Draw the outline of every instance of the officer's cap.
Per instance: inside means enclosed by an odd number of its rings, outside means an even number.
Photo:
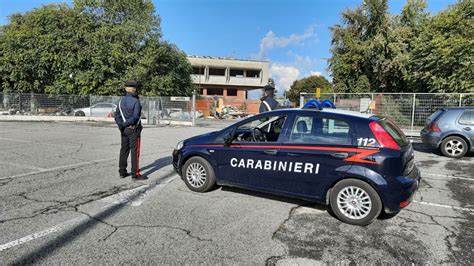
[[[134,80],[127,80],[125,83],[125,87],[131,87],[138,88],[138,82]]]
[[[274,87],[270,85],[266,85],[265,87],[264,85],[264,91],[273,91],[276,89]]]

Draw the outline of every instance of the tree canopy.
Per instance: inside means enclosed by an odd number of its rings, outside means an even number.
[[[294,103],[298,103],[299,101],[300,93],[315,93],[315,88],[320,88],[322,93],[333,93],[333,90],[331,84],[324,76],[318,75],[311,75],[313,76],[306,77],[302,79],[294,81],[290,88],[286,93],[287,98]]]
[[[124,80],[137,79],[142,86],[141,93],[148,95],[189,95],[193,90],[190,76],[192,69],[183,52],[173,45],[161,40],[160,18],[155,13],[155,9],[150,0],[76,0],[72,7],[65,4],[50,4],[22,14],[13,14],[10,18],[10,23],[2,27],[0,32],[0,78],[1,86],[4,91],[19,92],[92,94],[105,95],[121,94]]]
[[[472,16],[474,9],[472,0],[461,0],[454,5],[434,16],[425,12],[426,4],[425,0],[408,0],[400,14],[389,14],[387,0],[365,0],[357,9],[347,10],[342,13],[342,25],[336,25],[331,28],[332,38],[331,57],[328,61],[336,92],[474,92],[472,78],[474,69],[472,65],[474,57],[474,26]]]

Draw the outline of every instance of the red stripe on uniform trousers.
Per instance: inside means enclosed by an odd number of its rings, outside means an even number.
[[[136,176],[140,176],[141,175],[140,170],[139,164],[140,150],[140,136],[138,136],[138,142],[136,158],[137,162],[136,169]]]

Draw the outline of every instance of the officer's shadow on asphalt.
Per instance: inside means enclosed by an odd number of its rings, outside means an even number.
[[[172,164],[172,156],[168,156],[156,160],[152,163],[142,167],[140,169],[143,175],[148,176],[157,171],[167,166]]]

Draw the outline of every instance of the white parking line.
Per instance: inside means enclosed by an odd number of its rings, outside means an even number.
[[[411,202],[425,205],[439,207],[452,209],[457,210],[465,211],[470,212],[474,212],[474,209],[462,207],[447,205],[440,204],[428,202],[412,200],[414,201]]]
[[[10,176],[0,177],[0,180],[4,179],[8,179],[22,177],[38,174],[43,173],[52,172],[60,170],[65,170],[71,168],[93,164],[97,163],[110,161],[114,161],[116,159],[102,159],[100,160],[88,161],[75,164],[61,166],[50,168],[40,170],[26,173],[17,175]]]
[[[58,232],[63,230],[69,226],[77,222],[81,219],[86,219],[83,217],[80,217],[73,219],[60,224],[54,226],[44,230],[21,238],[7,243],[2,245],[0,245],[0,251],[6,250],[23,244],[28,242],[48,235],[53,233]]]
[[[99,201],[110,203],[100,208],[93,214],[89,215],[93,217],[102,211],[116,205],[123,204],[134,206],[140,206],[146,199],[152,191],[157,191],[167,185],[178,176],[173,174],[157,181],[151,184],[141,186],[130,190],[124,191],[100,200]],[[26,243],[30,241],[44,237],[51,234],[66,230],[67,228],[91,218],[82,216],[81,216],[59,224],[49,228],[9,242],[0,246],[0,251],[6,250]],[[140,194],[137,197],[136,194]]]
[[[4,162],[0,161],[0,166],[1,164],[8,165],[9,165],[21,168],[29,169],[33,170],[37,170],[41,171],[42,170],[46,170],[43,168],[37,167],[29,165],[25,165],[9,162]]]
[[[99,201],[115,204],[125,204],[133,206],[140,206],[152,192],[159,190],[167,185],[178,176],[174,174],[161,179],[160,179],[155,182],[151,184],[141,186],[130,190],[124,191],[114,195],[102,199]]]
[[[465,177],[461,176],[447,175],[436,174],[432,173],[428,173],[422,172],[422,178],[425,175],[439,177],[452,178],[459,179],[463,180],[474,181],[474,179],[472,178]]]

